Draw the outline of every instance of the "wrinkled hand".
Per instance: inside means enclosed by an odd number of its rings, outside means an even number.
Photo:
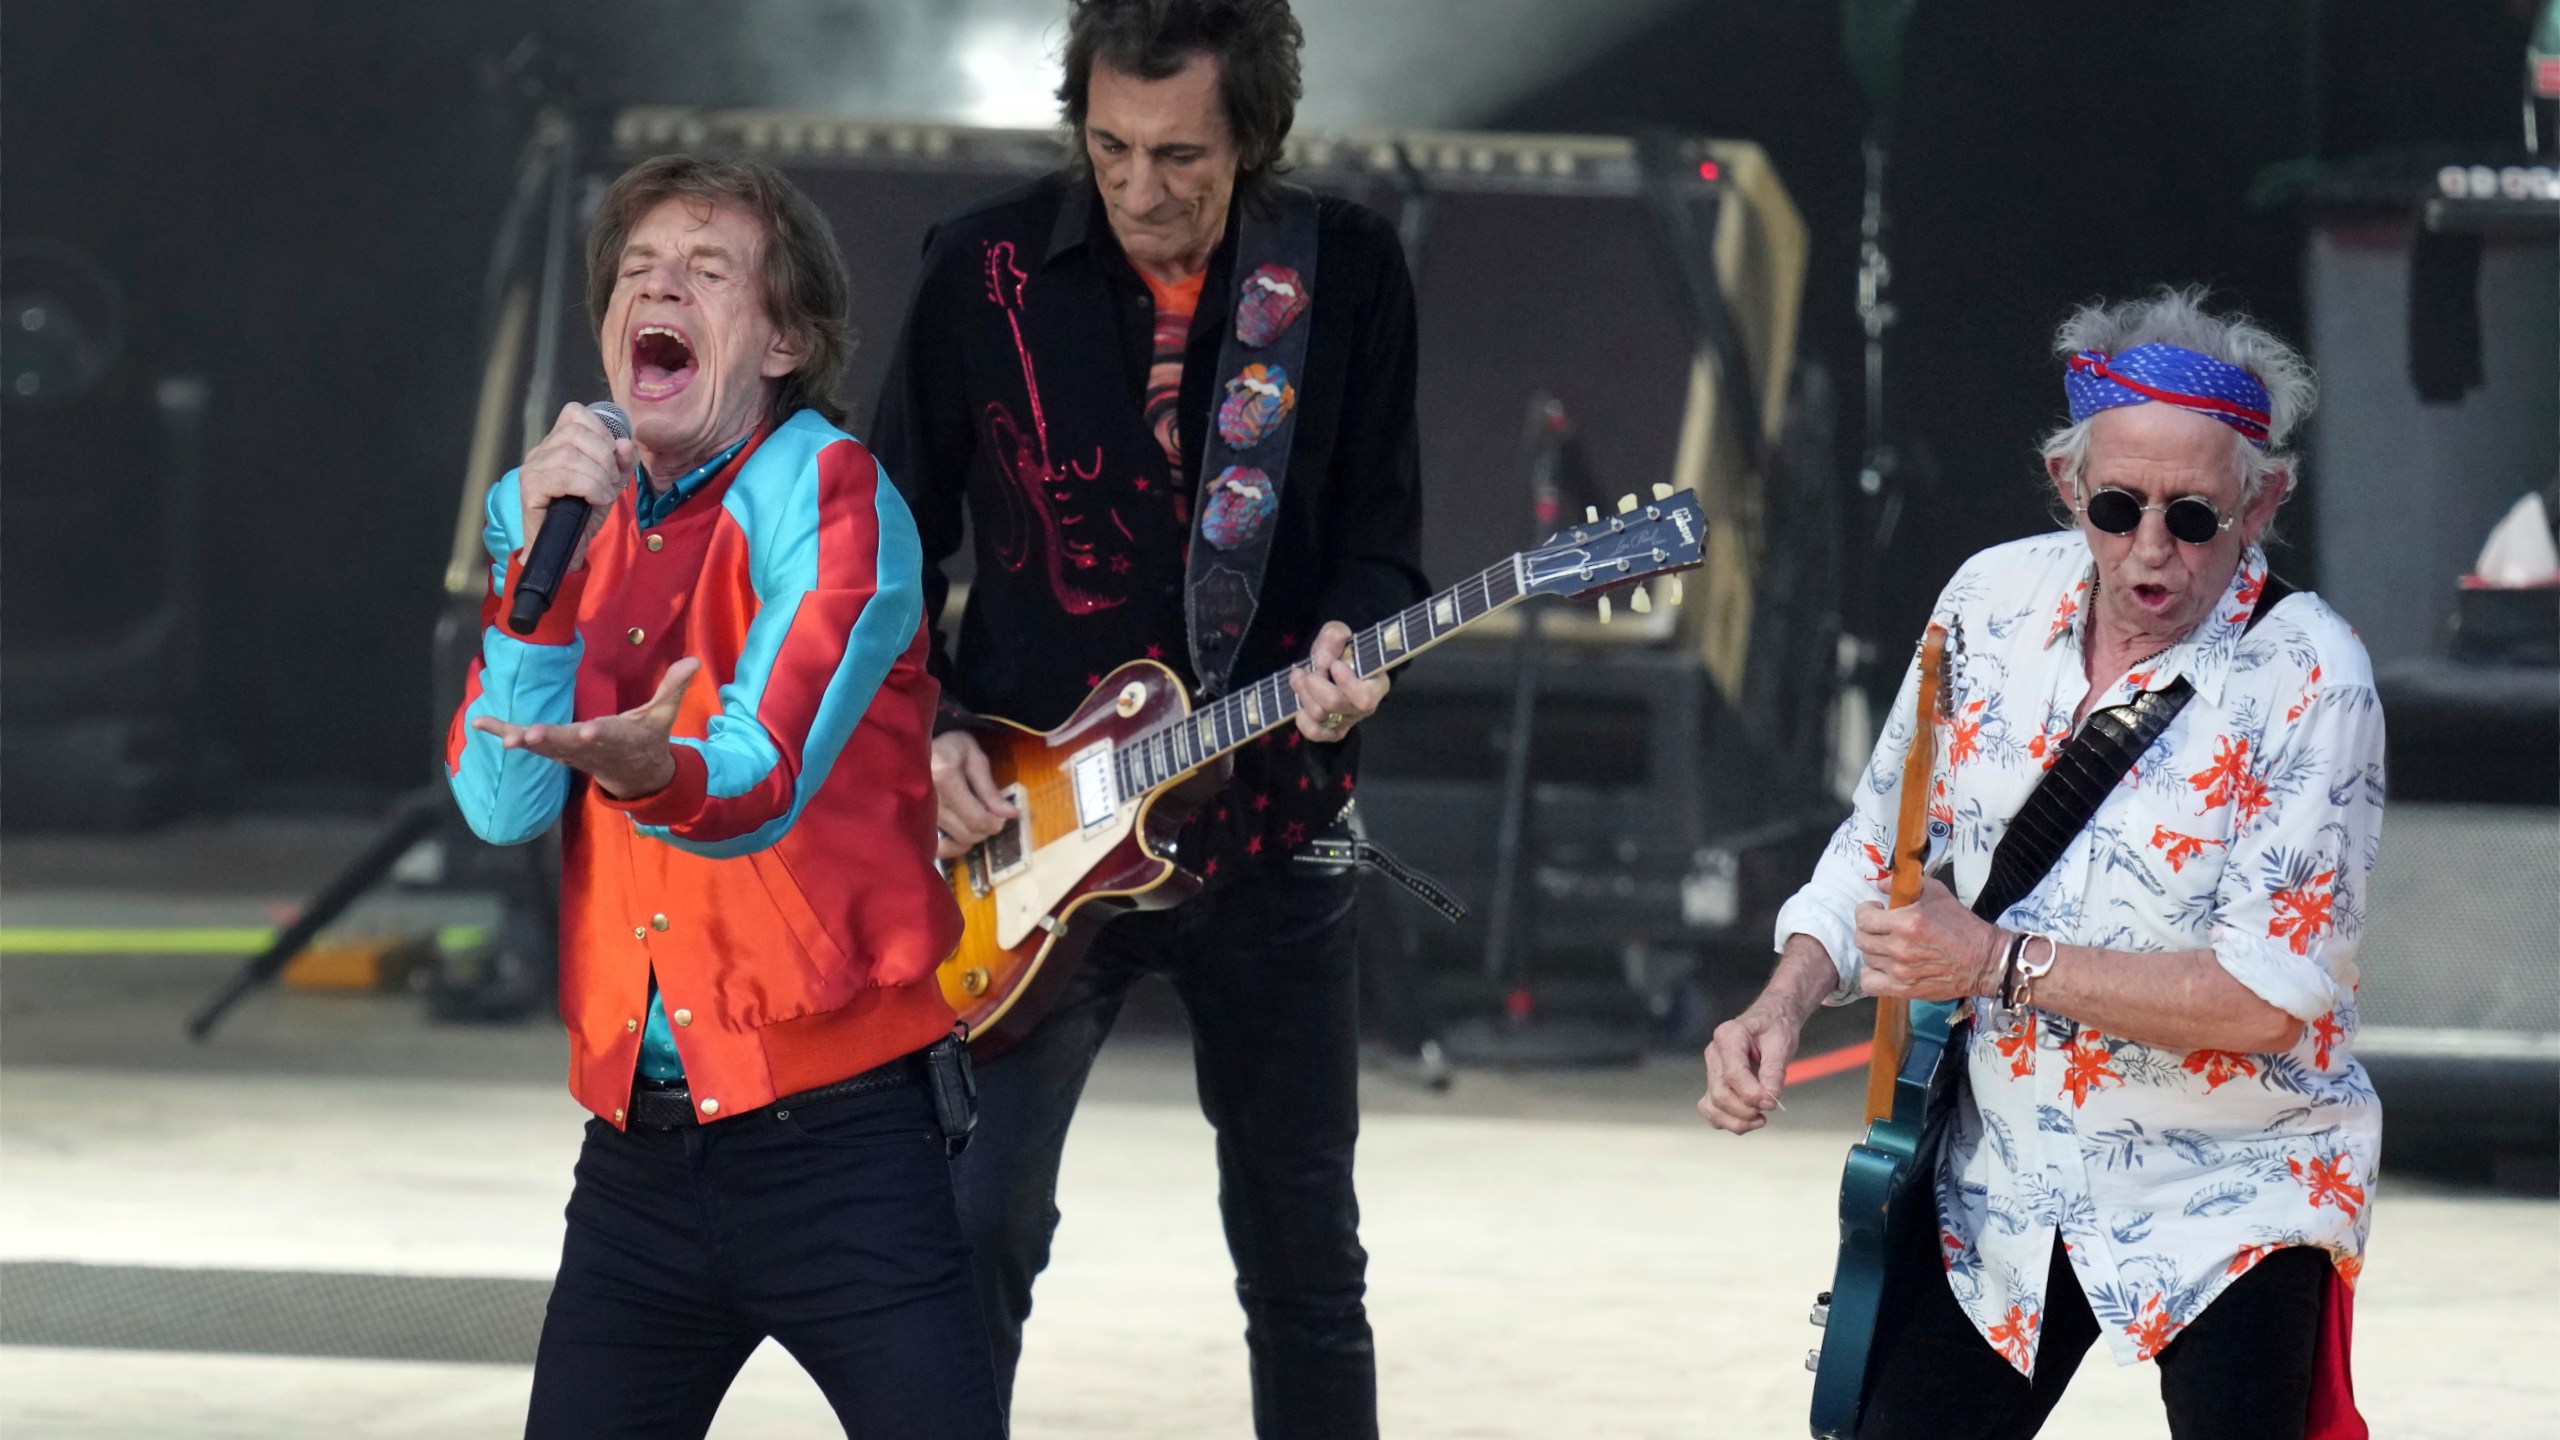
[[[563,408],[551,432],[524,458],[518,477],[522,506],[523,542],[528,549],[539,535],[552,501],[567,496],[586,501],[590,508],[587,524],[574,551],[569,569],[583,569],[588,545],[603,523],[624,485],[633,478],[637,452],[632,441],[616,439],[597,416],[584,405],[572,403]]]
[[[952,730],[934,738],[931,749],[931,772],[937,799],[937,859],[957,859],[974,845],[1000,832],[1005,821],[1019,817],[1019,810],[1004,797],[993,778],[990,763],[978,739],[965,731]]]
[[[1859,906],[1854,920],[1856,941],[1863,958],[1860,988],[1865,995],[1928,1001],[1954,1000],[1997,993],[2002,977],[2005,933],[1975,916],[1942,882],[1925,879],[1919,899],[1897,911],[1872,902]]]
[[[669,739],[687,683],[700,668],[700,662],[687,656],[670,667],[654,695],[644,704],[616,715],[562,725],[519,726],[490,716],[473,720],[473,728],[498,737],[508,749],[522,749],[568,765],[591,776],[606,793],[623,801],[652,794],[674,780],[676,767]]]
[[[1289,682],[1301,706],[1295,718],[1299,732],[1309,740],[1321,743],[1337,742],[1378,709],[1392,686],[1385,673],[1362,679],[1343,655],[1353,635],[1349,627],[1338,621],[1324,624],[1311,649],[1308,668],[1289,671]]]
[[[1802,1019],[1765,999],[1718,1027],[1704,1053],[1707,1088],[1696,1108],[1716,1128],[1744,1135],[1767,1124],[1769,1110],[1778,1104],[1786,1069],[1798,1046]]]

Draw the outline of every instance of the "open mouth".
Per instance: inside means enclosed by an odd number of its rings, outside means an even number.
[[[2131,587],[2132,594],[2137,603],[2146,609],[2156,611],[2164,608],[2169,604],[2172,597],[2168,587],[2154,583],[2140,583]]]
[[[634,398],[649,401],[664,401],[681,392],[695,375],[697,367],[690,339],[677,329],[661,324],[651,324],[640,327],[631,338],[632,390]]]

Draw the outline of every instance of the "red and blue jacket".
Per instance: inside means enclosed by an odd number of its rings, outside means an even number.
[[[929,744],[937,687],[926,671],[920,545],[908,509],[860,443],[806,409],[753,439],[684,502],[646,526],[626,493],[534,634],[518,638],[499,623],[525,545],[516,472],[491,487],[483,536],[491,563],[482,648],[448,738],[449,782],[472,829],[493,844],[528,842],[557,820],[562,828],[561,1012],[571,1038],[570,1090],[594,1114],[622,1124],[655,980],[695,1103],[709,1121],[855,1074],[948,1034],[954,1019],[932,975],[959,935],[960,919],[936,868]],[[559,725],[642,705],[678,658],[700,660],[674,728],[676,779],[654,795],[617,801],[568,768],[469,728],[474,717]]]

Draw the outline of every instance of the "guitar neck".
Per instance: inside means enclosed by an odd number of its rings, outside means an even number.
[[[1933,622],[1923,640],[1913,731],[1903,766],[1895,846],[1888,889],[1888,908],[1900,908],[1914,902],[1921,892],[1929,852],[1928,805],[1935,769],[1936,725],[1945,695],[1946,630]],[[1894,1084],[1910,1045],[1909,1002],[1891,998],[1878,999],[1866,1110],[1870,1124],[1892,1114]]]
[[[1131,799],[1161,787],[1291,722],[1299,707],[1288,676],[1311,668],[1302,661],[1131,738],[1116,750],[1115,761],[1123,797]],[[1344,657],[1364,679],[1392,669],[1475,622],[1517,603],[1524,593],[1521,559],[1517,554],[1352,637]]]

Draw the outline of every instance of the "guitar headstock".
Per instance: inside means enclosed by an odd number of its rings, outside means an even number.
[[[1667,599],[1676,604],[1679,598],[1677,572],[1702,565],[1707,523],[1695,493],[1657,484],[1651,502],[1640,502],[1631,494],[1620,501],[1617,514],[1604,517],[1588,510],[1585,522],[1560,531],[1521,555],[1524,593],[1580,597],[1599,593],[1602,619],[1609,618],[1609,599],[1604,592],[1660,575],[1670,575]],[[1639,587],[1630,602],[1639,612],[1651,609],[1650,596]]]
[[[1957,702],[1956,681],[1964,650],[1962,628],[1950,619],[1945,622],[1931,621],[1918,648],[1919,669],[1922,677],[1921,693],[1922,709],[1939,722],[1952,721]]]

